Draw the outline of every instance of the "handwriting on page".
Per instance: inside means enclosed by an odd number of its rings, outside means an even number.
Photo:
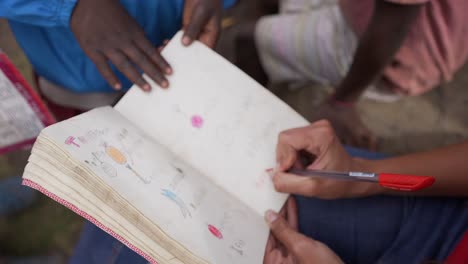
[[[267,182],[271,181],[274,175],[274,170],[273,168],[269,168],[265,170],[265,173],[262,173],[257,180],[255,184],[256,184],[256,188],[259,189],[263,188]]]

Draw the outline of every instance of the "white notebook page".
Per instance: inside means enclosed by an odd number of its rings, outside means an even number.
[[[150,93],[143,92],[137,87],[132,88],[115,108],[151,137],[225,190],[250,207],[262,217],[267,209],[279,210],[285,202],[287,195],[276,193],[266,170],[275,166],[275,151],[278,133],[286,129],[307,125],[307,121],[288,106],[223,58],[202,44],[197,42],[189,47],[181,46],[181,32],[179,32],[167,46],[162,53],[173,68],[174,74],[169,76],[170,88],[164,91],[149,79],[153,89]]]

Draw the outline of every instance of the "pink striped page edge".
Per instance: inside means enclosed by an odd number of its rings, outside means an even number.
[[[135,246],[109,228],[105,226],[98,221],[93,217],[78,208],[74,205],[67,201],[50,192],[38,184],[32,181],[27,179],[23,179],[22,184],[29,187],[34,189],[42,193],[57,202],[66,207],[74,212],[92,223],[98,227],[118,240],[129,248],[137,253],[143,257],[152,264],[158,264],[158,262]]]

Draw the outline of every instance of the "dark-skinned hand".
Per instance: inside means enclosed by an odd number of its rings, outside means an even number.
[[[130,81],[136,84],[145,91],[150,91],[150,86],[143,78],[140,69],[162,87],[168,87],[168,82],[164,75],[172,74],[172,69],[147,38],[144,31],[117,0],[80,0],[77,3],[71,18],[71,29],[85,53],[94,63],[103,77],[111,86],[117,90],[121,89],[122,85],[110,67],[109,62],[115,65],[119,71],[123,73]]]
[[[163,88],[170,86],[166,76],[172,73],[172,69],[165,59],[161,56],[159,50],[147,38],[143,30],[117,0],[79,0],[71,17],[71,29],[85,53],[94,63],[105,80],[116,90],[120,90],[122,85],[112,70],[109,63],[113,64],[132,82],[136,84],[144,90],[149,91],[151,87],[142,76],[140,69]],[[187,0],[184,9],[184,28],[186,32],[183,39],[184,45],[190,45],[194,40],[198,40],[213,48],[219,35],[222,6],[220,0]]]
[[[222,0],[186,0],[183,15],[183,27],[185,31],[182,41],[184,45],[190,45],[195,40],[199,40],[210,48],[214,48],[220,32],[221,30],[222,4]]]

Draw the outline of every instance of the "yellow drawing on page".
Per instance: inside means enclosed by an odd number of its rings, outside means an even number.
[[[120,165],[124,166],[128,169],[140,179],[143,183],[147,184],[151,183],[151,178],[149,177],[145,177],[143,176],[139,173],[129,164],[126,156],[117,148],[113,146],[111,146],[106,143],[104,143],[105,153],[115,162]]]

